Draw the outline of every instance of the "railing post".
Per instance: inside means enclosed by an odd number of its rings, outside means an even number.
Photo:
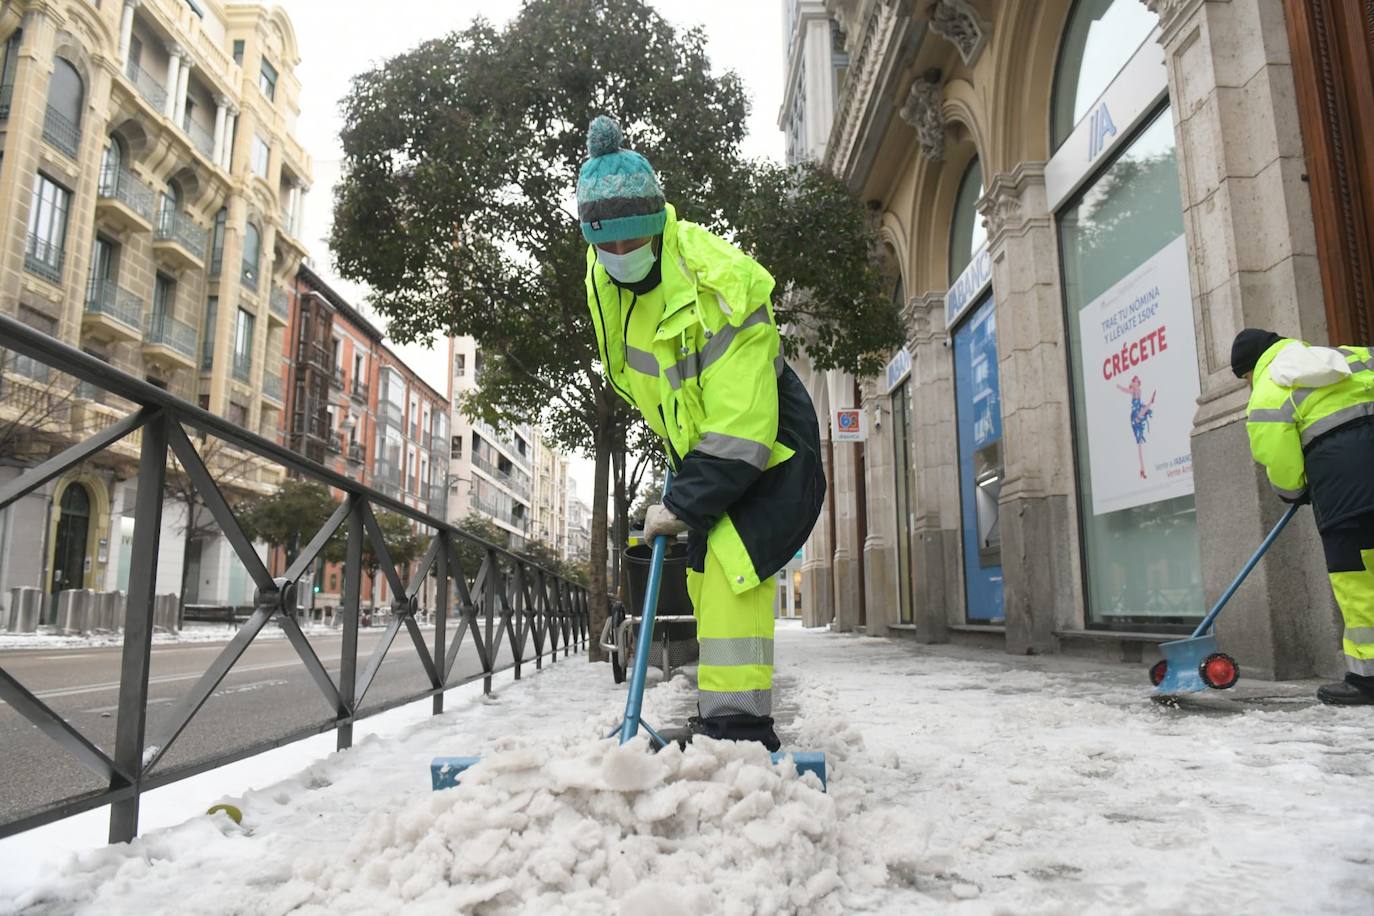
[[[496,652],[493,643],[494,619],[498,589],[503,586],[498,583],[501,572],[498,554],[493,550],[488,550],[489,571],[484,583],[482,598],[485,621],[484,625],[485,643],[488,649],[488,659],[485,667],[486,673],[484,679],[484,694],[490,695],[492,686],[492,673],[496,667]]]
[[[436,568],[437,588],[436,592],[434,662],[439,674],[441,684],[446,685],[449,672],[445,669],[446,649],[446,625],[449,612],[451,592],[448,569],[448,559],[451,547],[451,540],[448,531],[440,530],[435,534],[439,541],[439,549],[436,559]],[[444,704],[444,694],[442,690],[433,697],[433,714],[437,715],[443,712]]]
[[[142,780],[152,631],[168,442],[168,416],[160,411],[143,427],[135,509],[135,531],[130,558],[129,586],[120,678],[114,759],[118,769],[134,778],[133,795],[111,805],[109,843],[129,842],[137,835]]]
[[[520,637],[523,632],[525,606],[524,601],[524,585],[525,573],[523,564],[516,560],[514,565],[513,592],[513,616],[514,634],[512,640],[512,652],[514,660],[514,679],[518,681],[522,675],[522,660],[524,645],[524,640]]]
[[[542,664],[545,641],[547,637],[547,585],[545,572],[542,568],[537,571],[537,581],[536,604],[534,611],[536,631],[536,670],[542,670]]]
[[[350,505],[344,575],[344,592],[343,597],[344,625],[339,685],[341,700],[351,716],[355,709],[358,641],[364,524],[362,498],[350,495]],[[338,725],[336,748],[342,750],[351,747],[353,731],[352,722],[343,722]]]

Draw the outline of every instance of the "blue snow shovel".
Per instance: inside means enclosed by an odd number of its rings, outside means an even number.
[[[624,745],[636,736],[641,726],[658,747],[664,747],[668,742],[640,718],[650,650],[665,557],[668,546],[668,536],[659,534],[654,540],[634,659],[630,677],[625,713],[621,722],[607,737],[619,736],[619,744]],[[432,787],[437,790],[457,785],[462,772],[479,761],[480,757],[436,757],[431,764]],[[773,763],[790,756],[799,775],[806,772],[815,773],[824,789],[827,783],[824,752],[773,752]],[[665,498],[673,478],[671,468],[666,475],[663,491]]]
[[[1163,643],[1159,646],[1165,658],[1151,666],[1150,678],[1155,687],[1154,696],[1165,697],[1198,692],[1208,689],[1229,689],[1239,680],[1239,667],[1232,657],[1219,651],[1215,635],[1209,631],[1218,615],[1296,513],[1299,507],[1295,504],[1289,507],[1214,606],[1189,638]]]

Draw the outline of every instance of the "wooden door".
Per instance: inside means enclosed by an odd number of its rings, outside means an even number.
[[[1374,345],[1374,0],[1284,0],[1302,135],[1305,149],[1329,331],[1329,343]]]

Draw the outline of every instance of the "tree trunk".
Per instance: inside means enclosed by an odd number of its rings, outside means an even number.
[[[615,469],[615,499],[614,542],[616,553],[614,566],[616,590],[623,601],[629,595],[627,572],[621,560],[621,552],[625,548],[628,537],[628,527],[629,501],[627,492],[626,466],[628,457],[625,447],[621,445],[616,448]]]
[[[595,468],[591,524],[589,604],[590,636],[588,643],[589,660],[595,662],[608,660],[600,645],[600,636],[608,612],[607,563],[607,503],[613,444],[613,411],[607,391],[602,389],[597,391],[596,420],[594,435],[594,450]]]

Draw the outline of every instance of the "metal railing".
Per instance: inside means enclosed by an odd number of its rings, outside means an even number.
[[[191,141],[192,145],[206,157],[211,159],[214,149],[214,141],[212,133],[192,119],[189,113],[185,117],[183,123],[183,130]]]
[[[364,450],[361,443],[349,443],[347,456],[349,461],[359,463],[364,460]]]
[[[49,242],[33,234],[28,234],[25,251],[25,269],[55,284],[61,283],[65,254],[64,250],[60,245]]]
[[[509,470],[501,471],[497,465],[481,453],[474,451],[472,457],[473,464],[489,476],[519,495],[528,497],[530,492],[530,483],[528,477],[521,472],[517,473],[514,467]]]
[[[187,213],[165,206],[159,216],[155,237],[158,240],[172,241],[182,246],[198,260],[204,260],[208,236],[208,231],[194,222]]]
[[[46,109],[42,134],[46,141],[73,159],[78,156],[81,137],[80,125],[69,118],[49,104]]]
[[[167,91],[163,85],[143,69],[135,61],[131,60],[126,64],[125,75],[144,99],[160,114],[164,109],[167,97]]]
[[[149,313],[145,331],[144,344],[165,346],[192,360],[197,359],[197,334],[195,329],[187,323],[174,318],[166,314],[154,311]]]
[[[0,83],[0,119],[7,119],[9,116],[12,100],[14,86],[13,82],[8,82]]]
[[[98,278],[92,280],[88,287],[85,308],[88,313],[106,316],[129,328],[135,335],[142,331],[144,304],[141,298],[117,285],[114,280],[107,278]]]
[[[251,357],[247,358],[242,358],[235,354],[232,364],[232,374],[235,379],[244,383],[251,383],[251,374],[252,366]]]
[[[368,397],[368,393],[362,380],[355,376],[351,382],[351,388],[350,395],[355,400],[366,402]]]
[[[145,220],[152,222],[155,202],[155,195],[151,188],[124,167],[102,166],[98,188],[98,198],[115,199],[124,204]]]
[[[284,322],[289,319],[289,303],[288,294],[280,287],[274,285],[271,289],[269,300],[269,306],[271,313],[279,318]]]
[[[63,798],[24,815],[0,821],[2,838],[87,810],[110,805],[110,842],[127,842],[137,834],[141,793],[296,740],[335,730],[340,751],[351,746],[355,721],[427,697],[435,714],[442,712],[445,690],[481,678],[488,693],[495,673],[512,668],[519,679],[531,639],[538,669],[546,656],[584,647],[588,639],[588,602],[583,587],[340,474],[8,317],[0,315],[0,337],[10,349],[136,404],[135,412],[0,485],[0,511],[98,453],[136,434],[139,453],[125,620],[113,753],[107,754],[0,665],[0,698],[97,777],[103,787],[84,791],[74,785]],[[150,724],[148,693],[163,501],[169,454],[173,454],[257,588],[253,614],[177,704]],[[253,744],[185,764],[159,766],[259,633],[275,620],[332,710],[328,718],[283,735],[256,733]],[[188,427],[343,493],[343,501],[285,570],[274,576],[255,549],[187,432]],[[294,617],[297,583],[337,533],[347,537],[343,570],[343,640],[337,681],[326,669]],[[385,657],[404,628],[429,686],[416,693],[361,707]],[[393,596],[387,630],[362,666],[357,640],[364,564],[364,540]],[[430,534],[427,548],[407,583],[396,568],[373,508],[399,513]],[[427,643],[416,620],[421,590],[431,578],[436,582],[436,623],[432,645]],[[476,674],[449,682],[461,645],[471,636],[482,668]],[[483,560],[471,580],[463,573],[458,546],[464,542],[480,551]],[[509,651],[514,661],[497,668],[502,649]],[[458,625],[454,640],[449,641],[449,622]]]
[[[283,384],[280,377],[270,373],[264,375],[262,389],[265,396],[277,403],[283,403]]]

